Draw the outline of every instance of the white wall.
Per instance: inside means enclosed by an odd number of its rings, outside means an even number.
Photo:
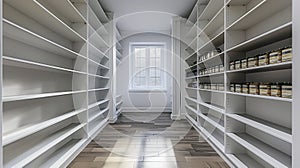
[[[152,111],[159,112],[163,109],[166,111],[171,111],[171,99],[172,99],[171,95],[172,91],[171,75],[171,39],[169,35],[153,33],[144,33],[140,34],[133,35],[123,39],[121,42],[123,49],[123,58],[121,63],[117,68],[117,94],[121,94],[123,97],[123,112],[130,111],[134,112],[138,110],[143,111]],[[129,82],[130,78],[129,65],[129,43],[133,43],[135,42],[160,42],[166,43],[167,54],[165,56],[165,70],[167,74],[167,92],[145,92],[129,91]]]

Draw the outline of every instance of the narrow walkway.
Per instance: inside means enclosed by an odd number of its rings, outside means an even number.
[[[109,125],[87,146],[69,166],[71,168],[155,168],[227,168],[229,167],[210,146],[190,125],[186,120],[176,121],[172,121],[170,118],[170,113],[125,113],[120,116],[116,124]]]

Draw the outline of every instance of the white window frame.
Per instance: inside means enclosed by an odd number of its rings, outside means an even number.
[[[133,76],[135,75],[134,68],[134,60],[135,62],[134,55],[134,47],[139,46],[146,46],[144,47],[151,46],[161,46],[163,51],[162,50],[161,61],[161,66],[160,68],[164,71],[165,71],[166,63],[166,43],[158,42],[131,42],[133,43],[129,43],[129,84],[129,91],[140,92],[156,91],[163,92],[161,91],[165,92],[167,91],[166,86],[167,83],[166,78],[166,72],[163,72],[161,76],[161,80],[162,84],[160,88],[154,87],[145,87],[141,88],[135,87],[133,85]]]

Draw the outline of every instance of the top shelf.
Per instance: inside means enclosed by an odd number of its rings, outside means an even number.
[[[59,8],[64,8],[63,16],[73,16],[67,21],[66,19],[62,20],[62,17],[58,17],[47,8],[37,1],[29,0],[24,0],[20,1],[16,0],[7,0],[5,2],[12,6],[13,6],[20,11],[25,13],[46,27],[47,27],[62,36],[72,41],[80,41],[85,40],[85,38],[71,28],[71,23],[80,23],[84,24],[86,21],[78,12],[74,6],[68,1],[63,1],[59,3],[59,5],[63,5]]]
[[[291,6],[291,1],[273,0],[263,0],[260,2],[255,6],[247,12],[240,17],[230,25],[229,24],[228,29],[233,30],[244,30],[260,22],[278,12],[288,7],[289,6]],[[236,2],[236,0],[235,1],[232,2]]]
[[[198,20],[211,20],[211,18],[213,18],[216,13],[223,7],[223,2],[225,1],[219,0],[210,0],[208,4],[207,4],[205,8],[199,17]]]
[[[248,51],[252,49],[258,48],[278,41],[292,37],[292,22],[290,22],[264,33],[257,36],[253,38],[239,44],[238,44],[227,50],[227,52],[230,51]]]
[[[63,56],[71,58],[77,58],[77,56],[79,56],[84,58],[86,57],[76,52],[58,44],[50,40],[20,26],[12,22],[5,19],[3,19],[3,24],[4,36],[8,37],[9,38],[17,40],[26,44],[28,44],[41,49]]]
[[[89,5],[92,9],[95,14],[100,20],[103,23],[108,23],[109,21],[109,20],[106,14],[103,9],[98,0],[89,0]]]

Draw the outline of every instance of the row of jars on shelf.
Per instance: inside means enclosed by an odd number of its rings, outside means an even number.
[[[230,91],[233,92],[239,93],[250,94],[266,96],[270,96],[286,98],[292,98],[292,87],[291,83],[287,82],[283,82],[281,83],[277,82],[273,83],[258,83],[254,82],[252,83],[231,83],[230,86]],[[211,90],[224,91],[224,84],[222,83],[199,83],[199,89]],[[193,82],[188,84],[188,87],[195,88],[197,88],[197,82]]]
[[[287,47],[271,52],[269,52],[252,57],[247,58],[230,62],[229,70],[235,70],[249,68],[258,66],[262,66],[271,64],[275,64],[283,62],[287,62],[292,61],[292,48],[291,47]]]
[[[219,48],[218,48],[216,49],[215,49],[211,51],[207,52],[202,55],[201,54],[198,58],[199,62],[201,62],[211,58],[221,53],[223,51]]]
[[[250,83],[231,83],[230,86],[230,91],[233,92],[248,94],[261,95],[266,96],[270,96],[288,98],[292,98],[292,84],[289,82],[284,82],[278,83],[280,82],[270,83],[261,83],[254,82]]]
[[[211,90],[224,91],[224,84],[222,83],[208,83],[200,82],[199,85],[199,89]],[[193,88],[197,88],[198,86],[197,87],[197,82],[191,82],[193,83],[189,83],[188,86],[188,87]]]
[[[206,75],[215,73],[224,72],[224,66],[225,65],[222,64],[218,65],[202,69],[199,70],[199,75]]]

